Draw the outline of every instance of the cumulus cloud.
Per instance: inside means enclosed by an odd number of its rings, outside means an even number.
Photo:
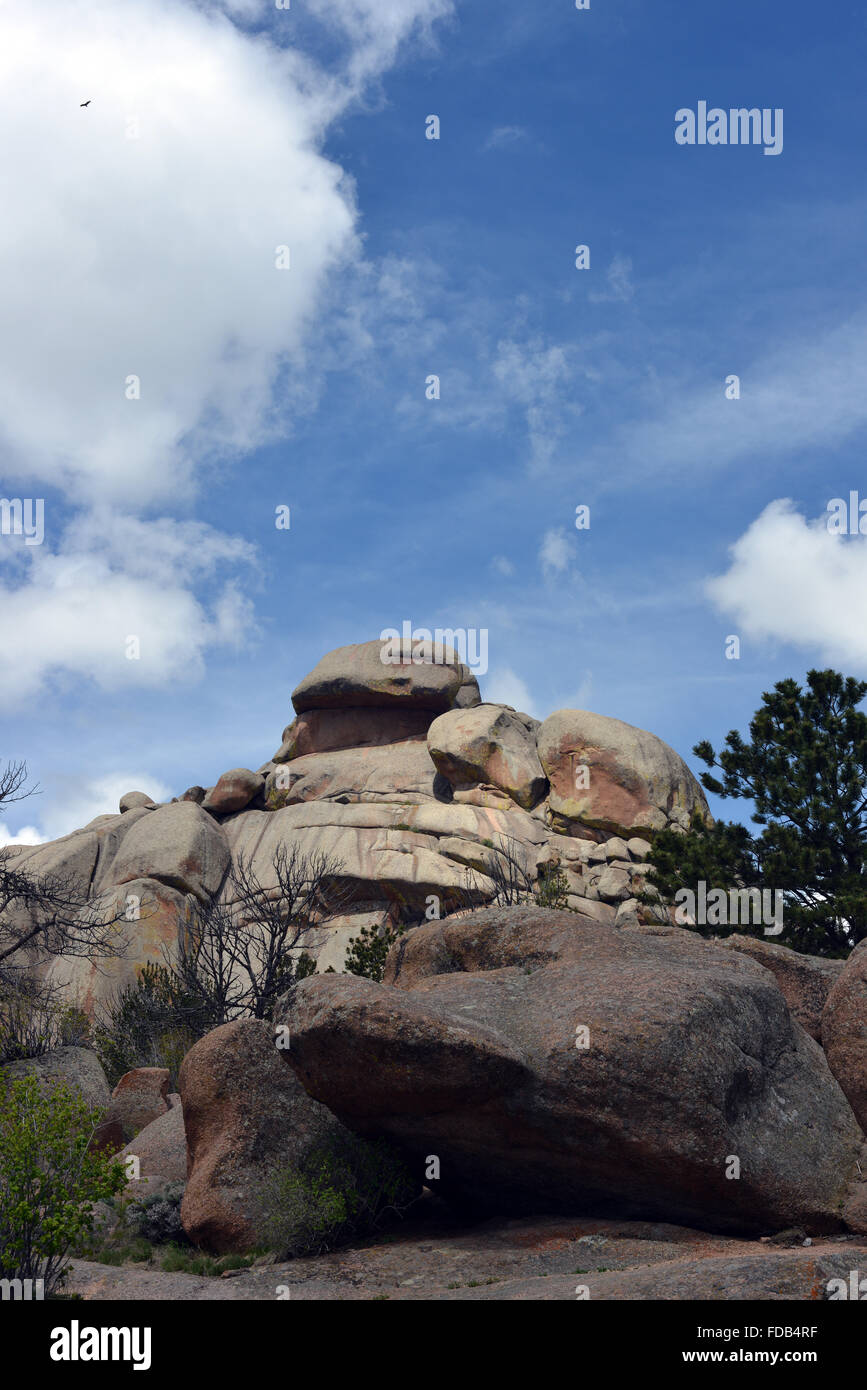
[[[14,588],[0,583],[0,645],[15,658],[0,665],[0,705],[12,708],[33,697],[54,674],[65,672],[109,690],[135,686],[156,687],[171,681],[191,681],[202,674],[206,649],[215,645],[242,645],[256,632],[251,605],[232,578],[224,579],[209,605],[196,597],[192,584],[250,561],[255,553],[247,543],[222,534],[199,522],[147,521],[102,511],[71,522],[57,550],[40,547],[33,552],[25,581]]]
[[[16,134],[0,147],[0,174],[6,206],[16,211],[0,224],[0,319],[0,434],[8,473],[26,465],[27,476],[75,490],[79,499],[142,503],[173,497],[190,486],[192,466],[206,454],[250,449],[273,427],[270,392],[281,363],[297,359],[328,275],[356,252],[353,192],[339,168],[316,151],[328,89],[311,65],[239,30],[225,19],[165,0],[134,0],[120,9],[108,0],[71,7],[59,1],[8,0],[0,54],[0,120]],[[275,268],[279,245],[288,245],[290,269]]]
[[[195,495],[203,465],[242,454],[292,427],[293,414],[315,403],[316,383],[306,357],[312,328],[328,310],[340,270],[361,261],[354,185],[321,150],[328,126],[394,61],[402,43],[452,11],[450,0],[307,0],[299,28],[331,28],[340,42],[327,64],[292,46],[289,14],[259,0],[125,0],[3,1],[0,52],[0,120],[9,137],[0,144],[0,180],[7,214],[0,222],[0,440],[6,493],[58,489],[80,511],[76,534],[50,535],[41,550],[13,546],[0,608],[0,637],[16,655],[15,668],[0,675],[0,700],[30,697],[55,670],[93,677],[100,685],[149,684],[200,673],[210,644],[241,640],[251,613],[234,577],[204,603],[193,590],[217,566],[246,560],[237,543],[208,529],[136,518],[136,511],[166,509]],[[126,661],[122,647],[128,633],[141,636],[141,660]]]
[[[142,791],[158,803],[169,800],[176,792],[140,768],[134,770],[113,772],[89,781],[67,781],[59,777],[50,802],[46,805],[42,822],[48,839],[54,839],[84,826],[97,816],[117,812],[119,800],[122,795],[133,790]]]
[[[39,803],[38,825],[27,825],[13,834],[5,823],[0,822],[0,847],[36,845],[59,838],[81,828],[100,815],[117,813],[120,796],[134,790],[142,791],[158,804],[167,801],[177,792],[146,771],[134,767],[132,771],[117,771],[91,779],[72,778],[60,772],[55,778],[50,799],[37,796],[31,807]]]
[[[707,583],[708,596],[732,624],[732,631],[755,642],[782,642],[814,652],[819,660],[861,672],[867,669],[867,537],[834,535],[827,530],[827,514],[809,522],[789,499],[777,499],[768,506],[732,547],[729,570]]]
[[[0,823],[0,848],[15,846],[30,846],[43,843],[46,838],[35,826],[26,826],[13,834],[4,823]]]

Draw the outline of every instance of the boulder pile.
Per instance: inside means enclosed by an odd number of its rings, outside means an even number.
[[[95,968],[72,957],[55,963],[51,976],[89,1009],[135,979],[139,967],[172,951],[195,902],[231,901],[230,864],[245,859],[265,885],[278,845],[297,846],[304,855],[323,854],[340,861],[345,903],[313,930],[304,945],[322,970],[341,968],[348,946],[365,926],[404,922],[496,900],[490,870],[494,853],[506,849],[531,887],[552,864],[562,869],[569,903],[603,922],[637,920],[636,894],[644,890],[648,836],[665,827],[686,827],[694,810],[710,819],[701,787],[677,754],[654,735],[585,710],[560,710],[542,722],[507,706],[482,702],[476,679],[451,651],[406,654],[405,663],[385,662],[381,642],[367,642],[331,651],[298,685],[292,696],[295,713],[272,759],[256,771],[237,766],[222,773],[211,786],[192,786],[164,806],[135,790],[121,796],[118,814],[106,814],[58,841],[18,850],[18,861],[35,872],[62,871],[89,885],[91,896],[107,916],[122,914],[130,924],[128,955]]]
[[[232,868],[246,864],[266,890],[276,887],[274,858],[287,849],[335,863],[340,906],[316,920],[303,942],[317,969],[280,1003],[273,1024],[243,1019],[208,1034],[186,1054],[175,1099],[163,1071],[141,1068],[115,1088],[110,1122],[154,1178],[188,1176],[181,1217],[192,1239],[213,1250],[245,1250],[262,1240],[252,1195],[271,1164],[305,1153],[331,1132],[386,1139],[407,1160],[413,1179],[472,1212],[575,1213],[679,1223],[722,1232],[867,1232],[867,957],[863,944],[845,961],[815,960],[763,939],[737,935],[709,941],[671,924],[666,910],[642,906],[651,840],[662,829],[685,830],[696,813],[711,821],[702,790],[680,757],[653,734],[592,712],[560,709],[542,722],[508,706],[483,702],[475,678],[455,657],[385,662],[378,641],[329,653],[293,691],[294,714],[272,759],[257,770],[235,767],[159,806],[136,790],[122,796],[119,810],[51,844],[14,851],[23,868],[72,874],[89,884],[93,902],[127,917],[133,947],[126,957],[94,965],[76,958],[55,961],[51,976],[88,1010],[134,979],[142,964],[172,955],[197,904],[220,903],[237,913]],[[409,928],[391,947],[383,983],[341,973],[348,946],[364,928],[398,923]],[[556,878],[558,909],[502,903],[502,864],[531,892]],[[292,1045],[275,1047],[274,1024]]]

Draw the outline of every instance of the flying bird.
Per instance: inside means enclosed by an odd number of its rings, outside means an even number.
[[[81,107],[88,107],[91,103],[91,99],[87,99],[89,100],[80,104]]]

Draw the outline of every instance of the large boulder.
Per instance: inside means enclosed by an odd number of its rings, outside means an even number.
[[[64,1046],[38,1056],[4,1064],[3,1070],[11,1081],[30,1075],[35,1077],[43,1095],[51,1095],[58,1086],[64,1086],[78,1094],[92,1112],[98,1112],[98,1120],[94,1133],[91,1147],[117,1150],[122,1142],[119,1128],[107,1115],[111,1101],[111,1093],[107,1079],[96,1054],[87,1047]]]
[[[504,706],[489,704],[481,704],[475,708],[450,711],[438,717],[428,729],[427,745],[433,763],[454,789],[459,790],[483,783],[502,789],[519,805],[528,810],[537,805],[548,790],[548,782],[538,757],[534,734],[534,721]]]
[[[478,1208],[496,1205],[511,1212],[553,1210],[650,1217],[720,1229],[777,1229],[797,1224],[819,1232],[841,1228],[862,1142],[855,1119],[817,1044],[793,1021],[772,973],[744,955],[719,949],[677,928],[616,929],[575,913],[516,908],[490,910],[417,927],[392,947],[386,982],[318,975],[300,983],[292,1006],[276,1016],[292,1029],[288,1061],[310,1093],[361,1134],[386,1136],[416,1162],[438,1156],[441,1176],[438,1191]]]
[[[193,801],[184,801],[160,807],[144,815],[125,837],[111,867],[114,884],[123,884],[142,878],[154,878],[182,893],[191,893],[202,901],[208,901],[219,889],[229,864],[229,850],[220,828],[211,816]]]
[[[831,1070],[845,1093],[863,1130],[867,1135],[867,939],[854,948],[829,993],[821,1019],[821,1039]]]
[[[821,1019],[829,993],[844,967],[844,962],[807,955],[764,939],[735,933],[715,941],[718,946],[748,955],[773,973],[792,1015],[813,1038],[821,1042]]]
[[[64,1085],[77,1091],[91,1109],[107,1110],[111,1100],[111,1092],[102,1067],[95,1053],[89,1048],[73,1046],[64,1046],[35,1057],[4,1064],[4,1070],[12,1080],[28,1075],[35,1076],[43,1093],[50,1094],[57,1085]]]
[[[119,1156],[122,1160],[132,1156],[138,1159],[139,1177],[134,1181],[141,1182],[157,1179],[167,1182],[185,1182],[187,1175],[187,1151],[183,1111],[179,1094],[166,1098],[172,1102],[165,1112],[145,1126],[125,1147]]]
[[[278,764],[311,754],[365,746],[391,744],[409,739],[424,739],[433,717],[432,711],[412,705],[393,704],[385,708],[355,708],[313,709],[304,711],[284,730],[282,744],[272,761]]]
[[[554,815],[611,833],[629,837],[674,826],[687,827],[695,810],[708,822],[710,818],[702,788],[677,753],[656,736],[618,720],[586,711],[565,709],[555,712],[544,721],[536,734],[539,758],[550,783],[549,805]]]
[[[284,1063],[275,1043],[273,1027],[259,1020],[249,1019],[229,1023],[204,1036],[185,1056],[179,1078],[188,1153],[188,1180],[181,1208],[183,1227],[194,1244],[219,1252],[245,1252],[263,1243],[261,1185],[281,1166],[301,1160],[311,1149],[342,1129],[332,1114],[308,1096]]]
[[[525,870],[532,874],[548,843],[547,831],[541,821],[510,803],[508,811],[449,804],[431,800],[417,804],[357,803],[306,801],[271,813],[251,811],[225,824],[225,835],[234,858],[248,861],[264,887],[274,887],[273,859],[281,845],[296,845],[305,856],[325,855],[342,863],[339,881],[360,901],[373,900],[397,904],[410,915],[425,911],[430,896],[438,897],[442,913],[465,903],[468,892],[472,902],[488,902],[494,895],[494,883],[482,872],[476,872],[467,861],[510,839]],[[228,898],[233,886],[228,882],[225,891]]]
[[[119,800],[119,810],[122,814],[137,808],[153,809],[156,804],[149,795],[140,791],[131,791],[122,795]]]
[[[277,767],[266,779],[266,805],[277,807],[306,801],[379,802],[416,802],[435,799],[437,771],[431,759],[425,741],[408,740],[397,744],[352,748],[302,756]]]
[[[168,1094],[170,1074],[168,1069],[156,1067],[140,1067],[124,1074],[112,1092],[112,1099],[107,1119],[118,1123],[122,1132],[124,1145],[153,1121],[167,1113],[169,1109]]]
[[[88,885],[92,880],[96,870],[100,847],[100,836],[97,828],[85,828],[54,841],[34,846],[10,846],[4,851],[9,867],[35,877],[51,875],[79,885]],[[116,817],[104,817],[103,823],[108,820],[114,821]]]
[[[203,799],[201,803],[204,810],[220,815],[234,813],[244,809],[264,788],[264,776],[245,768],[236,768],[222,774],[213,788]]]
[[[478,688],[474,678],[450,646],[428,653],[409,643],[392,644],[380,640],[340,647],[327,654],[293,691],[292,700],[296,712],[339,707],[376,707],[404,705],[436,712],[454,708],[459,700],[478,702]]]

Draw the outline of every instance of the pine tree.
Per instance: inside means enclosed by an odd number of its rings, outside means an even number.
[[[720,822],[708,829],[697,816],[688,834],[664,832],[657,836],[649,859],[656,871],[655,883],[667,902],[680,887],[694,888],[702,878],[709,888],[755,888],[784,892],[784,933],[775,940],[799,950],[832,957],[844,955],[867,934],[867,877],[864,858],[867,841],[867,716],[857,708],[867,695],[867,684],[829,669],[808,671],[806,690],[793,679],[783,680],[762,696],[762,705],[749,725],[749,742],[731,730],[718,756],[708,740],[694,746],[695,756],[722,775],[700,774],[705,789],[723,798],[750,798],[754,804],[753,823],[762,828],[759,834],[735,823]]]

